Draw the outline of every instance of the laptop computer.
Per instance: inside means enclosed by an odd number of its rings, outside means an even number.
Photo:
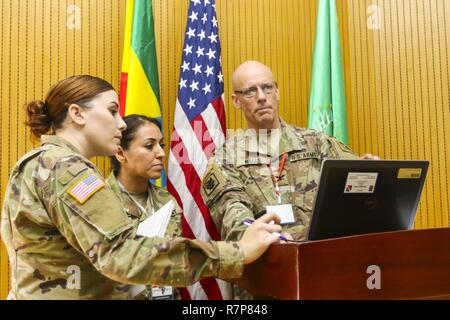
[[[417,209],[429,164],[429,161],[389,160],[324,160],[322,164],[321,175],[312,214],[307,240],[316,240],[363,234],[412,229]]]

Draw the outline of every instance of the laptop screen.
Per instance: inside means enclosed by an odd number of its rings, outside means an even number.
[[[308,236],[308,240],[316,240],[363,234],[411,229],[413,225],[417,208],[429,165],[429,161],[389,160],[323,160],[320,181],[313,209]]]

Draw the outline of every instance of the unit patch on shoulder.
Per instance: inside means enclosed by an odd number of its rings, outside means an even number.
[[[90,174],[79,182],[69,189],[68,193],[81,204],[85,202],[96,192],[100,189],[105,186],[105,183],[94,174]]]
[[[214,173],[211,173],[207,178],[206,182],[205,183],[204,188],[206,192],[207,196],[210,196],[219,185],[220,184],[217,178]]]

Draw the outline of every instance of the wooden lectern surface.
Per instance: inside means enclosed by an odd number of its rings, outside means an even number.
[[[236,282],[258,297],[264,296],[279,299],[419,299],[444,297],[450,294],[450,228],[419,230],[381,233],[291,244],[275,244],[258,260],[245,268],[243,277]]]

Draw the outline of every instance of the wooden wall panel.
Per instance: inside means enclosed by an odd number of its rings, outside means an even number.
[[[359,153],[371,152],[388,159],[429,159],[431,164],[415,227],[427,228],[448,226],[450,206],[448,181],[450,177],[450,149],[448,141],[450,137],[449,53],[450,49],[450,0],[337,0],[345,75],[350,144]],[[104,77],[118,89],[125,13],[125,0],[0,0],[0,69],[0,122],[1,126],[0,153],[0,200],[2,201],[11,168],[20,156],[38,143],[30,141],[30,136],[24,125],[23,103],[33,98],[42,98],[51,84],[69,75],[87,73]],[[280,108],[282,117],[288,122],[302,126],[306,126],[317,4],[317,0],[216,0],[220,32],[228,128],[245,128],[245,120],[230,102],[231,72],[242,62],[248,59],[260,60],[271,67],[279,83],[281,97]],[[164,134],[168,142],[172,128],[188,4],[189,0],[154,0],[154,12]],[[5,298],[8,291],[8,274],[7,257],[4,247],[0,243],[0,298]],[[108,161],[101,158],[94,160],[104,173],[108,172]],[[80,25],[74,28],[67,27],[78,21]]]
[[[349,116],[352,120],[349,124],[353,129],[350,142],[353,148],[361,153],[370,151],[388,159],[428,159],[431,163],[415,226],[421,228],[449,226],[449,192],[448,185],[450,174],[448,163],[450,159],[448,143],[450,128],[448,124],[450,120],[449,113],[449,21],[450,1],[446,0],[403,0],[384,0],[374,1],[348,0],[348,8],[349,42],[344,45],[350,47],[350,56],[346,63],[351,65],[351,91],[346,94],[352,98],[352,104],[348,106]],[[372,28],[367,25],[373,16],[372,11],[368,14],[369,7],[379,10],[379,28]]]
[[[118,88],[119,82],[125,8],[125,1],[115,0],[18,0],[0,0],[0,7],[0,69],[0,101],[1,105],[0,114],[1,133],[0,146],[0,199],[2,204],[9,175],[16,161],[27,151],[38,145],[38,141],[32,141],[29,131],[24,127],[25,115],[23,106],[26,101],[43,98],[49,87],[58,80],[74,74],[91,74],[105,78]],[[9,289],[9,277],[7,255],[2,241],[0,247],[0,298],[5,298]],[[105,174],[109,171],[109,163],[104,157],[93,160]],[[75,24],[70,22],[79,22],[79,27]]]

